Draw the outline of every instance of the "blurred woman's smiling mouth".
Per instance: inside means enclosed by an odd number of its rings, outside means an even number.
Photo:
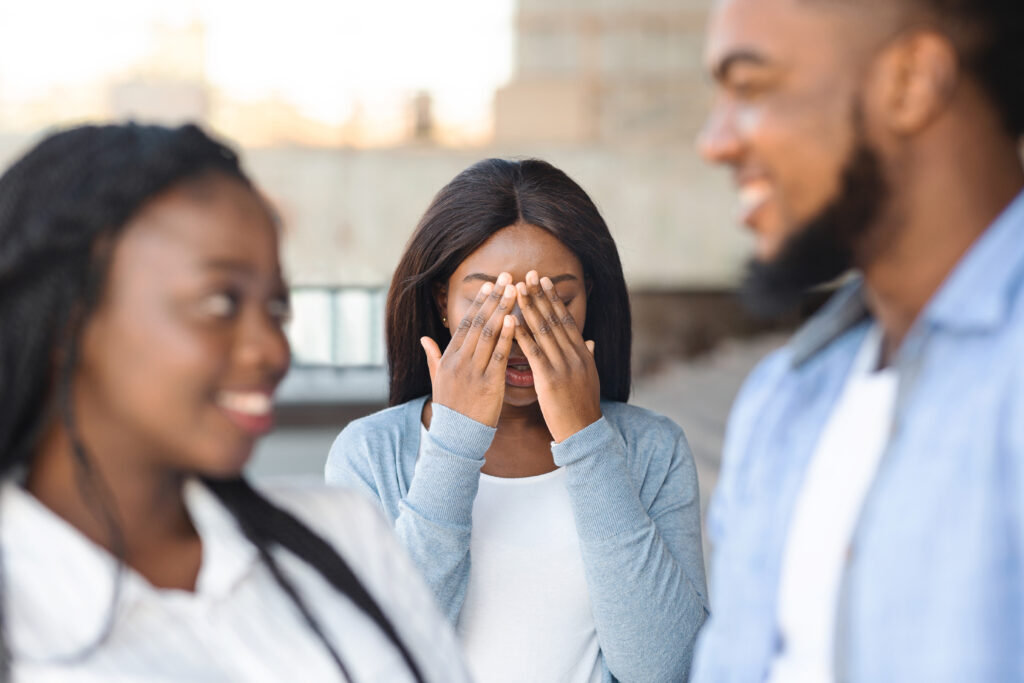
[[[215,401],[217,405],[221,410],[232,422],[245,431],[257,436],[269,432],[273,427],[273,406],[271,393],[265,390],[245,391],[236,391],[225,390],[218,392]]]

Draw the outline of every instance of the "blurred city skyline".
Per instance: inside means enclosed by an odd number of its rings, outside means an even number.
[[[261,443],[251,470],[262,475],[299,474],[319,478],[327,448],[345,421],[384,406],[387,386],[383,365],[383,296],[405,243],[434,193],[460,171],[483,157],[548,159],[575,179],[593,197],[615,238],[631,292],[638,401],[687,425],[705,486],[712,483],[722,423],[737,384],[764,347],[729,346],[693,367],[671,365],[752,328],[739,313],[731,295],[749,249],[749,239],[734,223],[735,195],[724,172],[713,172],[698,158],[692,143],[706,112],[709,90],[700,62],[708,0],[379,0],[375,2],[299,0],[283,3],[244,3],[239,0],[2,0],[0,4],[0,164],[5,166],[49,129],[90,121],[200,122],[238,147],[244,165],[283,219],[282,259],[294,290],[295,316],[289,331],[296,363],[279,393],[283,428]]]
[[[747,252],[747,236],[731,224],[735,197],[723,172],[712,172],[698,157],[692,144],[706,110],[709,89],[700,58],[707,0],[442,0],[428,4],[402,0],[324,3],[314,0],[294,0],[285,6],[227,0],[101,0],[85,5],[64,0],[0,2],[0,161],[10,160],[47,129],[86,121],[125,120],[174,124],[197,120],[241,149],[243,163],[276,207],[285,227],[282,256],[295,286],[385,288],[406,240],[435,192],[463,168],[484,157],[540,157],[562,168],[592,195],[615,236],[631,290],[717,291],[734,287]]]
[[[433,139],[442,144],[470,146],[487,143],[493,132],[493,93],[512,76],[514,0],[438,0],[430,4],[398,0],[326,3],[315,0],[293,0],[286,5],[249,3],[233,0],[167,2],[163,0],[98,0],[89,4],[58,0],[0,4],[0,132],[28,135],[42,128],[88,120],[133,117],[173,122],[196,117],[246,147],[293,143],[314,146],[376,147],[400,144],[416,133],[417,118],[430,117]]]

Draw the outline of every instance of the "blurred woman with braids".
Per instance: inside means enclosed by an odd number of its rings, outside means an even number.
[[[290,307],[278,259],[278,232],[269,210],[242,172],[234,154],[192,125],[177,129],[128,125],[78,128],[51,135],[0,177],[0,577],[2,581],[0,660],[3,680],[230,680],[465,681],[453,634],[376,511],[353,494],[325,489],[257,492],[239,476],[257,438],[272,427],[271,395],[289,365],[289,350],[282,328]]]

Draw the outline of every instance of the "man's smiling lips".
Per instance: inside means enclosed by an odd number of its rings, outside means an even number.
[[[223,390],[217,393],[215,403],[230,420],[244,431],[256,436],[269,432],[273,426],[273,406],[271,391],[261,390]]]
[[[759,209],[766,204],[771,197],[773,192],[772,186],[766,179],[759,178],[740,181],[738,193],[739,201],[740,221],[754,229],[754,218]]]

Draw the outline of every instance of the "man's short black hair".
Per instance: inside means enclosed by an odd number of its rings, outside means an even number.
[[[946,31],[958,49],[963,66],[980,84],[998,108],[1010,133],[1018,138],[1024,135],[1024,0],[902,0],[915,4],[934,16],[940,29]]]

